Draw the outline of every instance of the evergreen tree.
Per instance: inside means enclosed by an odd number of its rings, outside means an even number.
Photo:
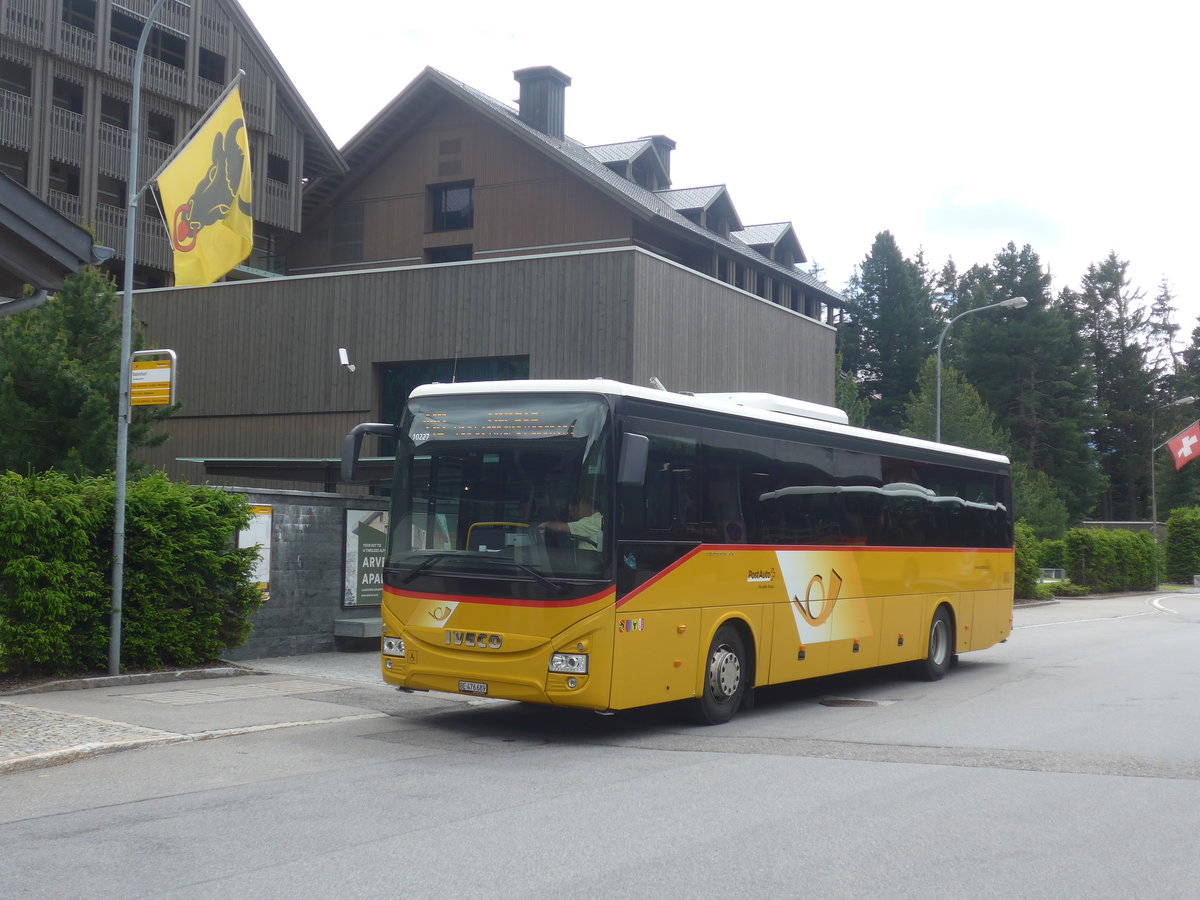
[[[962,319],[945,341],[943,357],[958,367],[994,413],[999,427],[1012,438],[1014,460],[1047,475],[1065,501],[1071,522],[1078,522],[1092,511],[1106,483],[1088,441],[1097,416],[1089,401],[1087,385],[1092,382],[1073,305],[1050,297],[1050,277],[1029,244],[1019,249],[1011,242],[995,256],[991,266],[972,266],[958,281],[955,309],[975,308],[1016,296],[1026,297],[1028,305],[1020,310],[990,311]]]
[[[1089,386],[1093,404],[1102,417],[1091,438],[1110,487],[1102,494],[1099,515],[1108,520],[1137,520],[1150,516],[1149,492],[1148,455],[1152,446],[1148,442],[1150,412],[1157,404],[1156,384],[1148,363],[1147,339],[1149,328],[1140,293],[1131,287],[1128,277],[1128,263],[1112,252],[1100,263],[1090,265],[1074,300],[1094,379]]]
[[[112,470],[115,464],[116,424],[120,371],[120,331],[119,302],[113,281],[98,269],[88,268],[67,278],[64,288],[37,309],[0,319],[0,468],[22,472],[55,469],[70,474],[97,474]],[[167,408],[157,407],[150,412],[138,412],[129,430],[129,448],[161,444],[167,436],[150,437],[153,424],[171,413]]]
[[[846,289],[847,303],[846,320],[838,331],[846,369],[858,382],[870,400],[870,422],[872,427],[895,432],[900,426],[902,409],[916,386],[918,372],[930,353],[936,336],[936,321],[932,308],[925,265],[904,258],[893,236],[885,231],[876,236],[870,252],[858,269]]]
[[[858,386],[851,375],[844,371],[841,354],[836,354],[835,359],[835,406],[847,414],[850,424],[857,427],[867,427],[868,419],[868,401],[861,396]]]
[[[996,425],[995,418],[980,396],[979,392],[954,369],[943,365],[941,382],[942,424],[942,443],[990,452],[1008,454],[1010,449],[1008,439]],[[936,416],[936,359],[930,356],[922,368],[917,383],[917,389],[903,409],[901,434],[933,441]]]

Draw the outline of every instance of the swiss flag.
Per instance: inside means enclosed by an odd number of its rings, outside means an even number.
[[[1173,457],[1176,470],[1181,469],[1184,465],[1200,456],[1200,422],[1199,420],[1170,439],[1167,443]]]

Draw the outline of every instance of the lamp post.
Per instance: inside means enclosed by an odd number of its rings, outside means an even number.
[[[952,325],[964,316],[986,310],[1002,308],[1011,309],[1017,309],[1025,307],[1029,301],[1023,297],[1014,297],[987,305],[967,310],[951,319],[944,327],[937,342],[936,375],[935,424],[935,441],[941,442],[941,392],[942,346],[944,338]]]
[[[1158,530],[1155,454],[1166,442],[1153,446],[1150,452],[1150,467],[1151,515],[1152,535],[1157,543],[1159,537]],[[1152,445],[1157,437],[1155,422],[1156,413],[1164,409],[1196,403],[1198,398],[1193,396],[1186,396],[1152,409],[1151,416],[1151,439]],[[1157,563],[1155,569],[1155,586],[1157,589]]]

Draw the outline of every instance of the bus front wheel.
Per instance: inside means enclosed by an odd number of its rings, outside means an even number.
[[[946,606],[940,606],[936,611],[931,622],[926,657],[917,663],[917,671],[921,678],[928,681],[936,681],[941,679],[949,669],[954,659],[954,633],[951,616]]]
[[[747,692],[752,675],[749,671],[747,654],[742,634],[735,626],[727,624],[718,629],[714,637],[705,660],[703,692],[696,702],[697,719],[703,724],[722,724],[729,721],[739,709]]]

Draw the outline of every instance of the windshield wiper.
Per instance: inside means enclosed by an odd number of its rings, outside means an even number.
[[[401,579],[401,583],[408,583],[437,560],[454,555],[449,553],[435,553],[425,558]]]
[[[509,562],[515,567],[530,575],[537,581],[557,593],[561,593],[566,590],[566,586],[560,583],[555,582],[548,578],[532,566],[525,564],[507,560],[504,562]]]

